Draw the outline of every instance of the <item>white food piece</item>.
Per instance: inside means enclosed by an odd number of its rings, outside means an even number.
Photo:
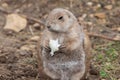
[[[58,43],[58,39],[54,40],[51,39],[49,42],[49,44],[51,51],[50,53],[52,57],[54,54],[54,52],[59,50],[60,44]]]

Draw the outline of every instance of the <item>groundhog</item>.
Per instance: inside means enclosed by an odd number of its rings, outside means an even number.
[[[53,9],[48,15],[46,19],[46,25],[45,29],[41,35],[40,40],[38,44],[38,48],[39,52],[38,53],[40,72],[43,68],[43,72],[47,75],[53,79],[68,80],[79,80],[83,79],[84,75],[89,71],[90,55],[90,44],[89,40],[87,36],[83,30],[83,27],[79,25],[79,24],[75,16],[69,11],[65,9],[59,8],[55,8],[57,9]],[[60,44],[58,48],[59,49],[53,52],[55,53],[51,55],[50,53],[52,49],[49,44],[51,40],[57,40],[58,43],[56,44]],[[41,66],[42,63],[42,68]]]

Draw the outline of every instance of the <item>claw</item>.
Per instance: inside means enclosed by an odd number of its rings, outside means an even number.
[[[50,48],[50,47],[43,47],[48,51],[52,50]]]
[[[63,45],[62,45],[58,48],[63,49],[66,47]]]

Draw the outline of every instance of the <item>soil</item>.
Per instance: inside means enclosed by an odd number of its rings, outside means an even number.
[[[111,37],[114,37],[115,35],[119,35],[120,31],[112,31],[112,29],[118,29],[116,28],[120,27],[120,0],[93,0],[89,1],[92,2],[92,5],[88,4],[89,0],[0,0],[0,8],[4,8],[6,11],[10,12],[23,14],[29,16],[31,16],[39,20],[44,20],[45,16],[53,9],[59,7],[65,8],[68,9],[74,13],[79,20],[82,18],[86,26],[84,27],[88,32],[92,32],[97,33]],[[44,28],[42,24],[39,24],[38,23],[32,20],[28,20],[28,23],[26,28],[21,31],[17,33],[12,31],[4,30],[3,28],[6,22],[6,16],[8,13],[3,12],[5,11],[0,11],[0,80],[52,80],[47,76],[39,72],[38,73],[37,56],[37,41],[31,41],[30,39],[35,36],[39,36],[40,32],[42,32]],[[101,78],[99,74],[99,69],[94,69],[95,64],[92,64],[91,72],[89,79],[92,80],[101,80]],[[91,37],[91,41],[92,43],[93,49],[97,46],[108,42],[110,41],[94,37]],[[104,18],[103,19],[99,19],[99,17],[96,17],[92,16],[96,13],[100,13],[99,12],[105,13],[106,14]],[[103,7],[107,5],[112,5],[112,9],[105,9],[105,7]],[[116,79],[120,79],[120,69],[117,74],[113,74],[118,76],[117,77]],[[24,46],[28,46],[27,49],[22,49],[20,48]],[[30,25],[31,27],[34,34],[32,34],[30,30]],[[39,25],[35,26],[35,24],[37,24]],[[107,80],[111,80],[109,79],[104,79]],[[86,15],[85,17],[84,19],[84,15]],[[99,6],[100,4],[100,8]]]

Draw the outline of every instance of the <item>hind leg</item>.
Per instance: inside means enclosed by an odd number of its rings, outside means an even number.
[[[47,75],[53,79],[60,79],[60,76],[56,73],[52,71],[48,70],[50,69],[45,68],[44,71],[46,74]]]
[[[84,70],[81,72],[79,72],[75,74],[71,77],[71,80],[81,80],[81,79],[83,76],[85,72]]]

